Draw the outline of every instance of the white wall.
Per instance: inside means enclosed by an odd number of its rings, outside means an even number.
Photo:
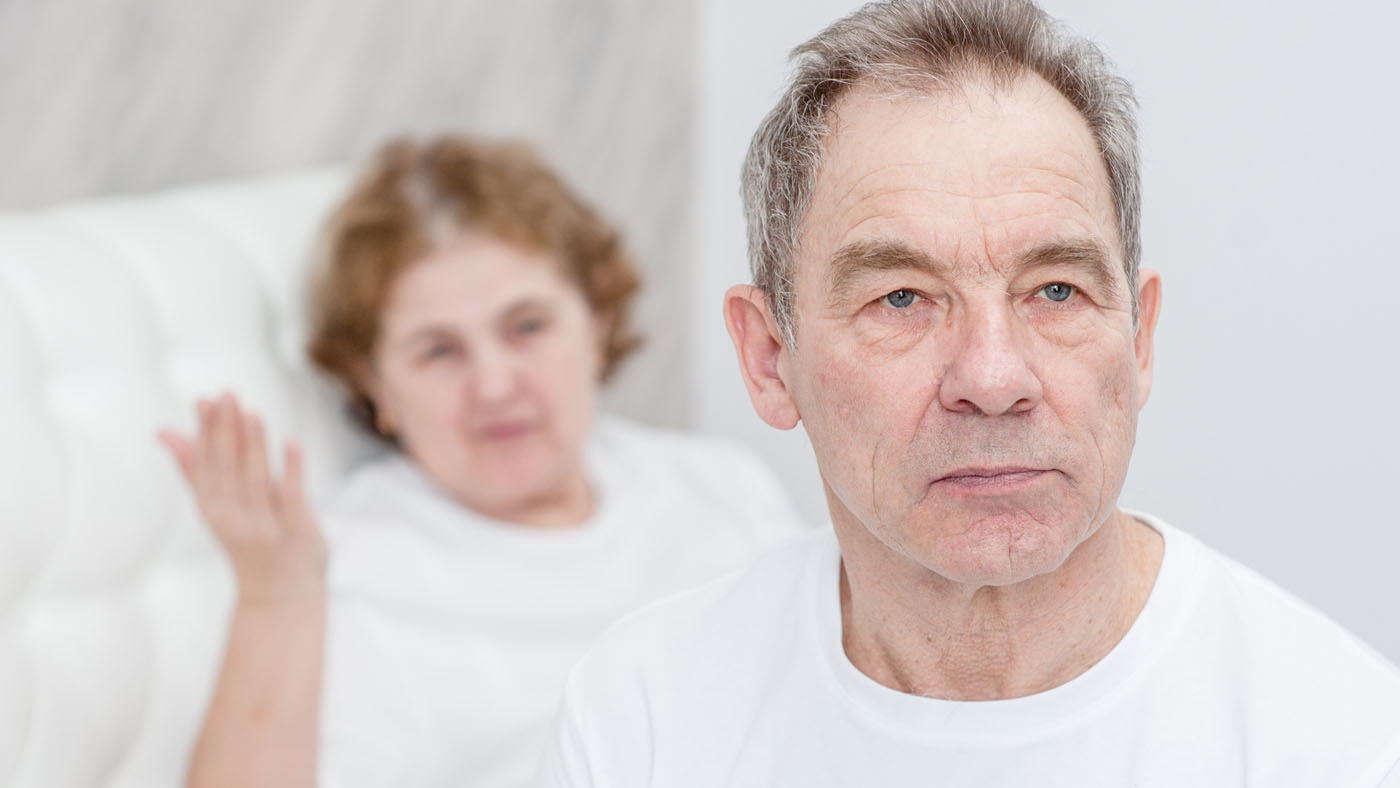
[[[1120,3],[1103,0],[1044,0],[1045,8],[1101,43],[1138,88],[1144,133],[1144,264],[1163,271],[1166,293],[1153,398],[1142,417],[1138,448],[1122,502],[1165,517],[1253,567],[1333,616],[1391,658],[1400,662],[1400,381],[1400,334],[1392,306],[1400,297],[1400,191],[1400,78],[1389,36],[1400,24],[1400,7],[1353,0],[1328,4],[1255,0]],[[786,51],[858,3],[835,0],[706,0],[701,3],[697,256],[695,324],[698,427],[747,439],[771,459],[814,519],[826,509],[804,435],[767,429],[750,411],[718,312],[724,286],[747,278],[736,174],[749,136],[781,85]]]

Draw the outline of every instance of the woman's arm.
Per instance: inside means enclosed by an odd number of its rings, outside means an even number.
[[[302,600],[270,606],[240,601],[235,609],[222,669],[194,751],[187,778],[189,788],[209,786],[277,786],[311,788],[316,785],[316,747],[325,615],[324,593],[315,593]]]
[[[326,547],[304,498],[300,449],[293,443],[286,447],[283,479],[270,476],[262,425],[254,414],[241,412],[236,401],[227,394],[215,403],[199,402],[199,432],[193,441],[165,431],[161,435],[195,494],[202,514],[232,561],[238,587],[238,597],[220,676],[193,755],[187,782],[189,786],[279,786],[312,788],[316,783],[317,727],[326,614]]]

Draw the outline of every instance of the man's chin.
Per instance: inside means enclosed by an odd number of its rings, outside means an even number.
[[[952,516],[942,520],[937,527],[926,530],[911,522],[909,543],[916,560],[935,573],[952,582],[978,586],[1008,586],[1053,572],[1063,564],[1076,545],[1076,530],[1067,523],[1061,523],[1022,512],[964,517]]]

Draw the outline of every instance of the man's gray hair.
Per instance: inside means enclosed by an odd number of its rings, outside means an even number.
[[[765,292],[787,344],[794,347],[792,263],[821,162],[829,112],[853,85],[864,84],[894,89],[954,88],[981,77],[1001,86],[1028,72],[1038,75],[1060,92],[1088,122],[1107,172],[1116,211],[1124,265],[1136,314],[1136,286],[1140,252],[1140,183],[1135,100],[1130,83],[1115,73],[1098,46],[1066,29],[1029,0],[890,0],[867,4],[792,50],[794,69],[789,86],[755,133],[743,166],[742,191],[748,230],[749,259],[754,283]]]

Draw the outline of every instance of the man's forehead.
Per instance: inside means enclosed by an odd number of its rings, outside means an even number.
[[[819,189],[823,180],[856,189],[863,183],[878,184],[881,171],[914,163],[956,179],[959,175],[971,185],[997,186],[996,181],[1018,178],[1018,169],[1063,170],[1063,174],[1082,183],[1107,186],[1107,176],[1089,125],[1067,99],[1037,75],[1029,74],[1005,85],[973,83],[924,91],[857,85],[832,107],[817,176]]]
[[[832,108],[816,185],[803,225],[799,257],[811,262],[828,261],[841,246],[866,238],[894,236],[948,258],[970,239],[970,226],[983,236],[976,245],[1003,245],[1018,252],[1056,237],[1097,237],[1106,246],[1119,249],[1115,212],[1105,168],[1086,122],[1069,102],[1040,77],[1032,74],[1005,83],[969,83],[953,88],[921,89],[857,84]]]

